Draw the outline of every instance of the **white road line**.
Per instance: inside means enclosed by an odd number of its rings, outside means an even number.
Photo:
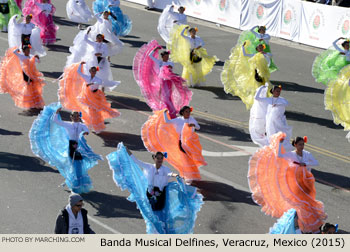
[[[88,220],[90,220],[100,226],[113,233],[114,234],[123,234],[117,230],[114,229],[103,223],[89,215],[88,216]]]
[[[245,151],[241,151],[225,152],[214,152],[210,151],[202,150],[202,154],[203,156],[216,157],[230,157],[245,156],[249,156],[254,154],[258,148],[258,147],[245,146],[231,145],[238,148],[243,150]]]

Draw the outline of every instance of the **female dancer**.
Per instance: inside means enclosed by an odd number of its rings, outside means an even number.
[[[97,134],[105,129],[104,119],[117,117],[121,114],[116,110],[111,108],[111,106],[107,101],[104,92],[99,89],[107,86],[110,89],[112,89],[121,83],[117,82],[105,82],[96,76],[97,70],[96,66],[89,69],[89,75],[84,74],[82,71],[82,66],[86,62],[82,62],[79,64],[73,64],[70,66],[65,68],[63,76],[59,84],[59,95],[62,106],[70,110],[82,112],[82,118],[84,122],[89,128],[93,128]]]
[[[326,110],[330,110],[332,112],[333,118],[335,124],[341,124],[346,131],[350,131],[350,87],[349,83],[350,77],[350,66],[346,66],[341,70],[336,79],[332,80],[328,83],[328,87],[326,88],[325,93],[324,101]]]
[[[266,214],[279,219],[285,212],[292,208],[296,210],[298,217],[298,226],[304,234],[310,232],[319,233],[319,228],[327,217],[324,211],[324,207],[322,202],[316,200],[315,179],[311,172],[309,172],[306,166],[303,166],[303,162],[309,162],[309,159],[295,161],[295,154],[281,158],[278,154],[280,146],[286,135],[280,132],[270,137],[270,145],[260,149],[250,158],[249,165],[248,180],[253,199],[258,204],[262,206],[262,211]],[[282,149],[281,153],[284,153],[284,149]]]
[[[200,176],[199,167],[207,164],[202,155],[202,147],[201,147],[198,135],[194,132],[194,128],[199,129],[200,127],[194,118],[190,117],[191,108],[185,105],[180,111],[181,118],[169,119],[166,110],[160,111],[154,111],[154,115],[149,117],[148,121],[143,126],[141,132],[142,139],[147,149],[152,152],[159,151],[163,151],[168,153],[167,160],[173,167],[179,171],[181,176],[185,178],[189,182],[192,180],[200,180]]]
[[[14,1],[15,0],[0,0],[0,27],[4,33],[8,31],[8,27],[9,19],[13,16],[17,14],[20,15],[21,13],[20,9]]]
[[[258,100],[254,100],[253,106],[252,107],[250,111],[249,128],[250,136],[253,142],[261,147],[268,145],[269,145],[269,140],[266,135],[266,120],[267,108],[267,104]],[[259,92],[260,96],[260,98],[266,98],[266,96],[268,88],[268,84],[267,82],[264,86],[260,86],[255,93]],[[259,91],[260,89],[264,89],[260,92]]]
[[[192,97],[192,93],[184,84],[186,81],[172,72],[173,62],[169,61],[169,51],[165,51],[161,53],[161,60],[157,58],[158,52],[161,47],[156,40],[152,40],[151,42],[141,47],[135,56],[133,66],[133,70],[135,79],[138,84],[145,99],[150,108],[154,111],[160,110],[167,108],[169,111],[171,118],[175,118],[177,114],[183,106],[188,105]]]
[[[42,44],[40,36],[40,29],[31,22],[32,18],[32,14],[26,16],[24,22],[18,24],[16,20],[18,15],[13,16],[10,20],[9,25],[8,40],[10,49],[12,47],[24,48],[22,46],[28,45],[32,45],[30,50],[31,54],[41,57],[45,56],[46,52]]]
[[[257,49],[256,49],[259,44],[263,44],[265,47],[264,46],[263,52],[267,53],[271,53],[269,42],[271,37],[269,36],[271,35],[266,34],[266,27],[264,26],[255,26],[249,31],[244,31],[240,36],[238,40],[238,45],[242,45],[242,44],[247,41],[251,41],[250,42],[247,47],[246,45],[246,50],[249,54],[253,54],[257,52]],[[270,58],[269,69],[270,73],[275,72],[273,71],[279,70],[278,69],[273,60],[271,56]]]
[[[59,114],[61,105],[57,102],[44,107],[44,109],[34,122],[29,133],[29,136],[33,153],[58,169],[60,173],[65,179],[65,183],[72,192],[79,193],[88,193],[92,188],[92,183],[87,171],[97,164],[99,160],[103,160],[101,156],[94,153],[87,144],[84,138],[89,132],[88,128],[84,124],[80,122],[79,112],[72,112],[70,117],[72,122],[67,122],[61,121]]]
[[[56,9],[51,2],[51,0],[26,0],[23,10],[23,14],[26,15],[33,14],[33,23],[39,27],[41,31],[40,35],[44,45],[52,44],[56,42],[56,34],[58,27],[54,24],[53,19],[53,15]]]
[[[281,218],[280,217],[271,229],[270,227],[269,234],[302,234],[302,233],[298,225],[298,215],[296,210],[292,208],[291,208],[283,214]]]
[[[314,158],[310,152],[304,150],[304,146],[307,142],[307,138],[305,135],[302,139],[302,137],[298,137],[292,141],[292,144],[295,148],[295,150],[290,152],[282,153],[282,145],[280,144],[279,146],[278,157],[286,159],[290,163],[296,164],[300,166],[305,166],[310,173],[311,171],[311,167],[309,166],[317,166],[319,165],[318,161]],[[283,143],[284,139],[281,139],[281,143]]]
[[[174,9],[174,5],[167,5],[164,9],[159,19],[157,28],[159,33],[163,40],[167,43],[169,43],[170,35],[170,33],[174,25],[187,25],[187,16],[184,14],[185,8],[181,6],[178,9],[178,13],[175,13],[173,9]]]
[[[16,106],[21,108],[28,109],[36,108],[41,109],[44,105],[44,101],[42,97],[42,88],[45,84],[43,78],[43,74],[36,69],[35,63],[40,61],[38,55],[30,56],[30,46],[24,46],[22,50],[24,54],[20,54],[19,48],[9,48],[1,62],[0,83],[0,93],[9,93],[14,101]]]
[[[194,28],[190,28],[189,26],[181,25],[174,28],[171,33],[171,38],[167,47],[172,52],[171,59],[175,62],[181,63],[183,66],[183,71],[182,76],[187,82],[188,86],[197,86],[201,83],[205,83],[205,77],[212,69],[216,61],[218,61],[217,56],[208,56],[206,49],[203,48],[204,44],[203,40],[198,36],[196,34],[198,29]],[[191,35],[187,35],[188,32]]]
[[[337,78],[338,74],[342,68],[350,63],[349,40],[341,37],[333,42],[333,46],[336,50],[331,48],[322,53],[315,58],[312,68],[312,74],[316,81],[327,85],[329,81],[333,80]],[[344,40],[341,44],[342,48],[337,45],[338,40]]]
[[[83,31],[79,32],[74,40],[74,44],[70,49],[71,55],[67,57],[66,68],[73,64],[83,61],[87,63],[86,65],[85,72],[89,71],[91,67],[99,67],[99,70],[96,75],[106,83],[109,82],[114,82],[113,77],[108,58],[113,53],[120,50],[120,46],[116,45],[110,46],[110,51],[108,44],[104,42],[104,35],[96,32],[96,30],[101,26],[95,25],[93,31],[98,34],[94,37],[95,41],[92,40],[92,35],[89,33],[92,31],[92,27],[88,28],[87,32]]]
[[[123,144],[119,142],[117,151],[112,153],[107,156],[110,168],[113,172],[113,177],[116,184],[123,190],[127,189],[130,193],[128,200],[136,202],[137,206],[145,220],[147,233],[174,234],[184,234],[193,233],[197,213],[203,203],[202,196],[196,192],[196,188],[184,184],[182,179],[178,175],[176,182],[169,182],[169,176],[176,176],[168,167],[163,166],[164,155],[161,151],[153,155],[154,164],[145,163],[136,159],[128,149]]]
[[[114,33],[119,36],[124,36],[128,35],[131,31],[132,27],[132,23],[128,16],[124,14],[123,13],[120,8],[120,1],[118,0],[95,0],[93,3],[93,10],[95,14],[100,13],[107,11],[111,13],[109,17],[110,21],[112,22],[113,30]]]
[[[281,90],[282,90],[281,86],[275,86],[269,90],[273,97],[262,98],[261,95],[264,89],[259,89],[255,96],[255,100],[267,104],[266,121],[266,134],[268,141],[271,136],[281,131],[285,133],[287,137],[286,136],[287,141],[284,142],[283,145],[286,150],[290,150],[293,148],[289,142],[290,137],[291,139],[292,133],[292,127],[288,125],[286,120],[285,113],[285,107],[289,104],[287,100],[280,96]]]
[[[221,80],[224,86],[225,92],[234,95],[239,96],[248,109],[250,109],[254,102],[254,96],[257,88],[265,83],[269,83],[270,73],[268,66],[271,58],[271,53],[264,53],[264,44],[259,44],[256,48],[257,53],[250,54],[246,52],[245,48],[251,43],[247,40],[242,46],[238,45],[234,48],[232,50],[229,60],[226,60],[221,75]]]
[[[66,5],[66,10],[68,19],[74,22],[81,23],[86,23],[90,21],[93,17],[93,16],[88,6],[86,5],[85,0],[69,0]]]

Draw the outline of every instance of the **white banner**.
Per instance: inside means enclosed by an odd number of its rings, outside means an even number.
[[[300,30],[302,15],[302,5],[301,1],[289,0],[283,0],[282,8],[281,13],[281,22],[280,29],[277,35],[277,36],[290,40],[297,42],[299,42],[299,38]]]
[[[246,30],[250,29],[254,26],[259,25],[265,25],[267,28],[267,33],[272,36],[276,36],[278,34],[280,26],[281,18],[282,0],[266,0],[262,1],[258,0],[242,0],[241,22],[240,29],[242,30]]]
[[[300,32],[299,41],[302,43],[314,46],[323,48],[327,48],[331,46],[334,40],[340,37],[346,37],[350,36],[349,26],[350,22],[350,10],[347,8],[331,6],[321,5],[314,5],[310,3],[303,2],[302,15],[302,22]]]
[[[330,47],[333,41],[340,37],[350,37],[350,8],[339,7],[320,4],[297,0],[172,0],[153,0],[156,8],[162,9],[168,4],[174,3],[186,7],[186,15],[216,23],[243,30],[247,30],[256,25],[265,25],[267,28],[267,33],[273,36],[279,37],[309,45],[322,48],[326,48]],[[148,0],[126,0],[128,1],[146,5]]]

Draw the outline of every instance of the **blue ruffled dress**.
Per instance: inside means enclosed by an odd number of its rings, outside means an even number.
[[[113,178],[116,184],[123,190],[127,189],[130,193],[128,200],[132,202],[136,202],[137,206],[141,213],[146,223],[146,232],[149,234],[184,234],[193,233],[197,213],[200,209],[203,202],[201,194],[197,193],[196,188],[185,184],[181,178],[177,178],[177,182],[170,182],[166,187],[166,201],[164,209],[160,211],[153,211],[146,194],[148,183],[140,167],[131,159],[126,150],[123,143],[119,143],[117,150],[107,156],[110,168],[113,172]]]
[[[114,6],[109,6],[108,1],[109,0],[97,0],[93,2],[93,10],[94,14],[97,14],[102,12],[107,11],[111,12],[112,15],[116,17],[116,19],[110,15],[109,18],[112,23],[113,31],[116,35],[121,36],[125,36],[129,34],[131,32],[132,28],[132,22],[128,16],[121,11],[120,7]]]
[[[280,217],[274,225],[274,226],[270,228],[269,234],[297,234],[296,232],[294,220],[295,219],[296,211],[295,209],[291,208],[283,214],[281,218]]]
[[[70,190],[76,193],[88,193],[92,188],[92,183],[87,171],[97,164],[98,160],[102,160],[101,156],[94,153],[91,148],[87,143],[82,132],[79,137],[77,151],[79,151],[84,159],[80,160],[72,160],[69,156],[69,137],[64,127],[57,124],[53,121],[53,118],[56,113],[57,109],[61,107],[61,103],[53,103],[45,107],[33,124],[29,132],[29,137],[33,153],[51,165],[57,168],[60,173],[65,179],[66,184]]]

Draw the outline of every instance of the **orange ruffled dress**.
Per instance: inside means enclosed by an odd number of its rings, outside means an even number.
[[[1,62],[0,73],[0,93],[9,93],[14,101],[16,106],[20,108],[28,109],[33,108],[43,108],[45,104],[42,95],[42,89],[45,84],[43,78],[43,74],[36,69],[35,62],[35,57],[28,59],[23,60],[22,65],[19,58],[14,53],[15,48],[9,48]],[[23,70],[32,81],[29,83],[24,80]]]
[[[252,193],[253,200],[262,207],[262,211],[266,214],[276,218],[282,217],[283,213],[287,211],[291,208],[295,209],[298,215],[298,222],[300,229],[304,232],[318,232],[319,228],[327,217],[324,211],[324,207],[322,202],[316,200],[315,179],[311,172],[309,172],[305,166],[301,166],[291,163],[284,159],[278,157],[278,152],[280,140],[285,137],[285,133],[279,132],[271,137],[270,141],[270,145],[260,149],[252,156],[249,162],[248,182]],[[283,146],[282,151],[284,152]]]
[[[82,112],[82,119],[89,128],[93,128],[97,133],[105,129],[104,121],[109,118],[114,118],[119,116],[120,114],[116,109],[112,109],[110,103],[107,102],[105,95],[100,89],[94,92],[87,86],[85,80],[79,75],[78,70],[80,63],[77,63],[65,68],[63,76],[59,83],[59,87],[58,94],[60,101],[63,107],[69,110]]]
[[[202,147],[201,147],[198,135],[186,124],[184,125],[181,136],[182,147],[186,153],[180,150],[179,145],[180,137],[176,131],[175,127],[171,124],[164,121],[164,110],[159,111],[155,111],[153,115],[149,117],[149,118],[143,126],[141,132],[141,136],[144,144],[148,151],[153,152],[161,151],[162,152],[167,152],[167,156],[166,160],[177,170],[179,171],[180,175],[186,179],[193,180],[200,180],[201,178],[199,170],[199,167],[207,165],[202,154]],[[170,118],[168,112],[167,114],[168,118]]]

